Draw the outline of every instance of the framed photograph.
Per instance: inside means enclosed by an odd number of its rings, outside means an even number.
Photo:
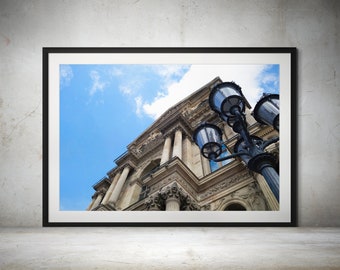
[[[43,226],[296,226],[296,62],[297,48],[43,48]]]

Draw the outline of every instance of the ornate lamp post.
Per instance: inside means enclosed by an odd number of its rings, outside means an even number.
[[[266,141],[258,137],[250,135],[247,126],[245,115],[245,99],[241,90],[240,86],[233,82],[225,82],[215,86],[212,90],[209,97],[209,102],[211,109],[218,113],[222,120],[227,122],[230,127],[237,133],[241,135],[234,148],[234,154],[219,158],[222,152],[222,132],[216,125],[205,123],[201,124],[195,131],[193,136],[194,140],[199,147],[203,156],[213,161],[218,162],[239,156],[247,165],[249,169],[263,175],[277,200],[279,201],[279,176],[275,169],[275,161],[274,156],[266,152],[265,148],[279,140],[279,136]],[[277,130],[279,130],[279,95],[264,95],[254,108],[254,117],[259,123],[272,125]]]

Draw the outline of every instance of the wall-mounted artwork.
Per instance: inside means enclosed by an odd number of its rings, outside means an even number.
[[[43,226],[292,226],[296,225],[296,161],[295,157],[296,141],[296,48],[43,48]]]

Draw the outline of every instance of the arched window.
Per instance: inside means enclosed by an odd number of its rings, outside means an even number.
[[[144,169],[141,174],[141,178],[142,178],[150,174],[158,168],[160,164],[160,159],[156,159],[156,160],[151,161]]]
[[[146,177],[159,168],[160,164],[160,159],[156,159],[156,160],[151,161],[144,169],[141,174],[141,178],[142,178]],[[142,186],[142,188],[139,196],[139,200],[141,200],[147,197],[150,190],[148,186]]]
[[[223,210],[226,211],[246,211],[246,208],[242,205],[238,203],[233,203],[229,205]]]
[[[141,200],[147,197],[149,192],[149,187],[148,187],[144,185],[141,190],[139,197],[139,200]]]

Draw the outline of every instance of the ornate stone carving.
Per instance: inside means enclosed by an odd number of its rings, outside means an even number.
[[[151,193],[157,190],[161,190],[161,188],[165,186],[169,183],[173,181],[177,181],[179,177],[177,176],[179,175],[170,175],[170,176],[164,179],[151,187]]]
[[[145,203],[146,205],[146,209],[149,211],[154,211],[165,210],[165,203],[163,199],[162,201],[157,193],[156,196],[150,196],[150,197],[146,199]]]
[[[151,187],[151,193],[156,192],[154,191],[159,190],[163,187],[174,181],[179,183],[186,191],[190,193],[190,195],[196,197],[197,195],[197,193],[193,187],[189,184],[188,184],[187,180],[183,179],[183,178],[178,176],[178,174],[173,174],[168,177],[160,181]]]
[[[209,204],[205,205],[201,207],[201,211],[210,211],[211,210],[211,206],[212,205]]]
[[[232,194],[232,197],[237,197],[242,198],[242,199],[247,201],[253,210],[267,210],[268,208],[262,192],[256,183],[257,182],[252,182],[254,183],[249,184],[246,188],[236,191]]]
[[[200,198],[201,200],[206,198],[219,192],[224,189],[226,189],[237,183],[238,183],[250,177],[249,173],[247,171],[230,178],[228,178],[225,180],[212,187],[200,195]]]
[[[158,145],[162,140],[163,142],[163,137],[160,131],[153,131],[149,136],[143,143],[137,146],[132,146],[130,150],[135,156],[139,158],[143,155],[144,155],[154,149],[154,147]]]
[[[185,199],[182,202],[181,209],[179,210],[192,211],[200,211],[201,209],[201,208],[192,198],[187,195]]]
[[[180,178],[179,177],[177,181],[181,184],[181,186],[191,194],[191,196],[196,196],[197,194],[197,193],[192,186],[188,184],[188,182],[184,179]]]
[[[174,199],[178,201],[180,208],[179,210],[193,211],[197,211],[201,209],[200,208],[199,205],[182,190],[182,188],[178,187],[177,183],[175,182],[170,186],[168,186],[164,188],[157,193],[149,197],[145,202],[148,211],[157,210],[165,210],[167,200]]]
[[[181,188],[179,188],[175,181],[171,186],[168,186],[161,190],[160,194],[161,198],[165,200],[170,197],[174,197],[175,198],[180,199],[184,196],[185,196]]]
[[[168,118],[174,114],[178,113],[179,109],[180,111],[180,107],[181,106],[177,105],[171,108],[167,111],[160,117],[160,121],[163,122],[161,121],[166,121]]]

